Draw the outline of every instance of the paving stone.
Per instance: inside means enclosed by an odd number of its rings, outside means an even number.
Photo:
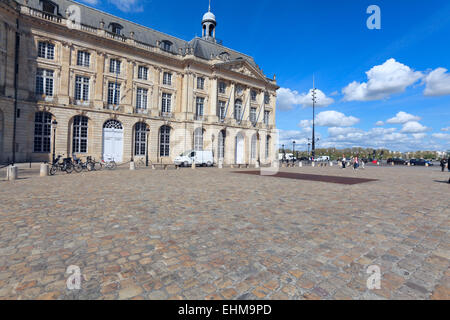
[[[29,299],[327,299],[449,299],[450,237],[448,219],[450,213],[447,195],[438,181],[443,177],[435,168],[368,167],[356,172],[332,168],[297,168],[282,169],[289,172],[358,177],[378,180],[367,184],[354,186],[236,174],[230,169],[209,169],[170,171],[123,170],[54,176],[46,182],[33,175],[12,184],[0,179],[0,298]],[[67,269],[71,265],[79,266],[83,277],[81,292],[69,292],[66,287]],[[369,265],[379,265],[382,271],[381,290],[368,290],[366,284],[369,276],[366,272]],[[414,191],[404,192],[405,188],[415,185]],[[368,191],[361,197],[361,186]]]

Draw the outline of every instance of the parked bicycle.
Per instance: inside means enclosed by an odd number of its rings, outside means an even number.
[[[113,158],[109,156],[107,156],[107,160],[102,159],[100,163],[101,167],[100,171],[103,167],[104,167],[109,170],[113,170],[116,169],[117,165]]]
[[[49,171],[50,175],[55,175],[57,171],[64,171],[68,174],[72,173],[74,169],[71,158],[65,158],[60,161],[62,157],[63,156],[59,155],[57,157],[52,164],[52,165]]]
[[[87,171],[92,171],[92,167],[91,163],[87,160],[88,161],[84,162],[74,154],[73,155],[73,160],[74,170],[78,173],[79,173],[84,170]],[[88,159],[90,158],[89,156]]]

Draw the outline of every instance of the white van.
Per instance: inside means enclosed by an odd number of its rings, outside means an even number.
[[[174,164],[178,166],[192,166],[192,162],[195,161],[195,164],[201,166],[206,166],[210,167],[214,165],[213,151],[195,151],[191,150],[183,153],[174,160]]]
[[[330,161],[330,157],[328,156],[321,156],[317,158],[316,157],[315,162],[323,162]]]

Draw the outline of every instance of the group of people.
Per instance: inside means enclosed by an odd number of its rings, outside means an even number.
[[[365,166],[365,165],[364,161],[357,156],[350,158],[350,161],[349,166],[350,164],[353,168],[353,170],[357,170],[360,166],[363,170]],[[344,169],[347,167],[348,160],[346,158],[344,154],[341,160],[343,170]]]

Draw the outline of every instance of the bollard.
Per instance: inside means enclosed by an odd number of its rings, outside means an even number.
[[[256,169],[260,168],[259,162],[257,161],[256,160],[255,167]]]
[[[18,176],[18,168],[19,167],[10,165],[10,166],[7,167],[7,180],[10,181],[16,180]]]
[[[329,166],[332,167],[333,167],[333,162],[330,161]]]
[[[193,160],[191,168],[194,169],[196,169],[196,164],[194,160]]]
[[[394,162],[391,162],[392,166],[396,165],[394,163]]]
[[[301,161],[300,160],[299,165],[300,168],[303,167],[303,162]]]
[[[425,167],[429,167],[429,164],[427,163],[426,162]]]
[[[223,169],[223,160],[219,160],[218,164],[218,168],[221,169]]]
[[[409,162],[408,161],[407,166],[410,166],[412,164]]]
[[[152,170],[156,170],[156,168],[152,163],[151,169],[152,167]]]
[[[311,166],[314,167],[315,167],[315,162],[312,162]]]
[[[48,176],[49,170],[49,165],[46,163],[42,163],[40,166],[40,177],[43,177]]]
[[[134,161],[131,161],[130,164],[130,170],[133,171],[135,170],[135,165]]]

